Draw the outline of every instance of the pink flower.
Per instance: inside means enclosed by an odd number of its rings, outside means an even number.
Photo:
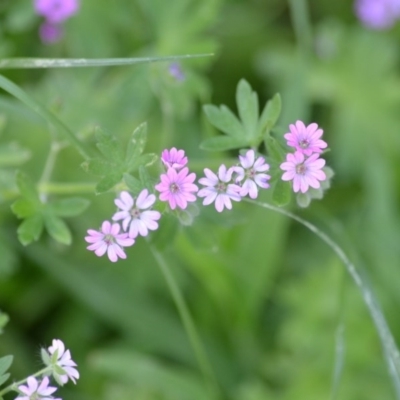
[[[139,234],[142,236],[147,236],[149,230],[155,230],[159,227],[156,221],[160,219],[161,215],[159,211],[147,210],[156,202],[156,196],[152,194],[148,194],[148,190],[144,189],[140,193],[136,200],[136,202],[128,192],[124,191],[120,193],[120,198],[115,199],[116,206],[121,210],[114,214],[112,218],[115,221],[123,220],[122,223],[122,229],[127,232],[129,227],[129,238],[136,238]]]
[[[112,224],[108,221],[104,221],[100,231],[93,230],[89,229],[88,232],[89,236],[85,236],[85,240],[92,244],[87,247],[88,250],[94,251],[97,256],[103,256],[106,252],[111,262],[116,262],[120,256],[120,258],[125,259],[126,255],[122,247],[132,246],[134,243],[134,239],[128,237],[128,233],[119,234],[120,229],[120,225],[117,223]]]
[[[57,42],[62,38],[63,34],[63,28],[59,25],[51,23],[47,21],[46,21],[41,24],[41,25],[39,29],[39,35],[43,43],[50,44]]]
[[[356,0],[355,5],[354,5],[356,14],[363,24],[370,28],[380,30],[390,28],[400,16],[400,0]]]
[[[18,386],[18,390],[23,394],[23,396],[19,396],[14,400],[29,400],[33,399],[40,400],[62,400],[60,399],[56,399],[51,396],[58,388],[49,386],[49,379],[46,375],[40,383],[39,383],[37,379],[33,377],[27,377],[27,385],[22,385]]]
[[[160,176],[161,182],[155,186],[156,190],[160,192],[160,196],[159,197],[161,201],[168,201],[171,209],[175,209],[177,206],[182,209],[186,208],[188,202],[195,202],[196,196],[192,193],[198,191],[198,187],[193,183],[196,177],[195,173],[191,173],[188,175],[189,169],[186,167],[178,172],[173,168],[169,168],[168,171]]]
[[[327,143],[319,138],[323,135],[323,130],[319,128],[315,122],[311,124],[306,127],[303,122],[298,120],[295,124],[290,124],[290,133],[287,133],[283,136],[286,138],[288,146],[293,147],[299,152],[309,156],[313,153],[322,153],[322,149],[327,147]]]
[[[258,195],[258,186],[265,189],[269,188],[268,180],[272,177],[269,175],[262,172],[269,170],[269,165],[265,163],[265,159],[261,156],[255,160],[255,151],[251,149],[247,151],[245,156],[238,155],[242,167],[233,167],[233,169],[238,175],[236,179],[236,183],[240,182],[244,179],[246,180],[241,185],[241,189],[239,193],[242,197],[249,195],[250,198],[255,199]]]
[[[187,164],[188,160],[186,156],[185,158],[185,154],[184,150],[178,150],[174,147],[170,149],[171,150],[166,149],[162,152],[161,159],[164,165],[168,168],[181,169]]]
[[[319,159],[319,154],[314,154],[307,158],[300,152],[296,152],[293,154],[287,154],[286,161],[280,165],[280,168],[286,172],[282,175],[282,180],[287,181],[293,180],[293,188],[294,192],[300,192],[304,193],[308,190],[309,186],[316,189],[320,188],[320,181],[324,181],[326,178],[325,172],[321,170],[325,164],[325,160],[320,158]]]
[[[208,168],[203,169],[206,177],[199,179],[199,183],[206,186],[199,191],[198,196],[203,198],[204,196],[203,205],[208,205],[215,201],[215,207],[218,212],[222,212],[224,208],[231,209],[232,205],[231,200],[240,201],[241,199],[240,193],[241,187],[235,184],[231,183],[233,170],[232,168],[227,170],[225,165],[222,164],[219,168],[218,172],[218,176]]]
[[[60,374],[58,370],[56,369],[53,370],[53,375],[57,382],[64,384],[68,382],[68,379],[71,379],[76,385],[76,380],[74,379],[79,379],[79,373],[75,367],[78,365],[71,359],[70,351],[65,349],[65,345],[62,341],[57,339],[53,339],[52,344],[48,349],[49,354],[52,365],[60,367],[66,374]],[[56,355],[53,357],[50,356]]]
[[[34,5],[36,13],[42,16],[49,22],[54,24],[58,24],[64,21],[69,18],[77,12],[79,8],[79,4],[78,0],[34,0]]]

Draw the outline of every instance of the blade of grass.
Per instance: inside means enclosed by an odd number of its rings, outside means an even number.
[[[269,204],[247,199],[244,200],[248,202],[284,215],[298,222],[312,232],[328,245],[336,254],[345,266],[348,272],[359,289],[376,328],[380,339],[388,369],[395,391],[397,399],[400,399],[400,354],[392,334],[386,320],[375,296],[367,281],[358,271],[355,266],[336,242],[331,239],[328,235],[321,231],[314,225],[292,213]]]
[[[214,56],[210,53],[204,54],[182,55],[173,56],[159,57],[129,58],[116,58],[94,59],[83,59],[85,58],[75,59],[71,58],[67,59],[56,58],[52,59],[42,58],[12,58],[0,60],[0,69],[31,69],[54,68],[74,68],[91,67],[114,66],[118,66],[140,64],[158,62],[164,62],[187,59]]]
[[[53,126],[69,141],[71,145],[75,146],[82,156],[86,159],[90,158],[89,153],[85,145],[78,140],[74,134],[65,124],[38,102],[32,98],[21,88],[5,77],[0,74],[0,87],[7,92],[25,104],[38,114],[44,118],[47,122]]]

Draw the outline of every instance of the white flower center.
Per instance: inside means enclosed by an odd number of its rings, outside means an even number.
[[[297,165],[296,166],[296,173],[302,175],[304,175],[306,171],[306,166],[302,163]]]
[[[108,245],[110,245],[114,243],[114,239],[115,239],[113,235],[110,234],[106,234],[103,239],[104,242]]]
[[[172,183],[169,188],[171,193],[176,193],[180,191],[180,189],[178,185],[176,184],[178,183]]]
[[[130,215],[134,218],[139,218],[141,213],[139,209],[137,208],[132,208],[130,212]]]
[[[299,146],[303,149],[307,148],[309,145],[309,141],[305,139],[304,139],[300,141],[299,142]]]

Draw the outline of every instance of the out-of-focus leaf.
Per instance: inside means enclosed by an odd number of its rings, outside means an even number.
[[[31,152],[27,149],[22,148],[16,143],[7,143],[7,144],[0,146],[0,167],[7,166],[17,166],[22,164],[28,160],[31,156]]]
[[[127,186],[129,190],[134,196],[138,195],[141,190],[143,189],[143,185],[140,180],[127,173],[126,172],[123,176],[124,181]]]
[[[132,134],[129,140],[126,153],[126,163],[129,165],[134,159],[138,157],[143,153],[147,140],[147,123],[143,123],[137,127]]]
[[[200,148],[204,150],[213,151],[221,151],[228,150],[245,147],[249,145],[247,138],[243,137],[236,137],[218,136],[216,137],[208,138],[201,143]]]
[[[99,126],[96,130],[97,146],[106,159],[111,160],[109,161],[120,163],[123,159],[123,152],[122,147],[118,139],[107,132],[103,131]]]
[[[0,386],[5,382],[7,381],[10,376],[10,375],[11,374],[7,373],[3,375],[0,375]]]
[[[150,193],[154,191],[155,182],[154,181],[151,177],[148,171],[144,166],[140,166],[139,169],[139,176],[143,186],[148,189]]]
[[[280,179],[276,182],[274,189],[273,187],[273,192],[272,199],[275,204],[279,206],[283,206],[289,203],[291,198],[291,185],[288,181],[284,181]]]
[[[264,108],[259,121],[258,126],[258,131],[261,136],[266,129],[266,134],[269,134],[269,132],[273,127],[276,123],[280,115],[281,111],[281,98],[279,93],[276,93],[272,99],[267,102]]]
[[[227,107],[225,105],[221,105],[219,108],[213,105],[204,105],[203,109],[210,123],[223,132],[228,135],[234,137],[245,137],[245,132],[240,122],[233,112]]]
[[[14,202],[11,206],[11,208],[14,214],[19,218],[25,218],[30,216],[36,213],[38,206],[34,203],[30,201],[23,197],[24,198],[20,198]]]
[[[0,376],[4,374],[8,370],[11,365],[13,361],[13,356],[11,355],[6,355],[8,356],[1,357],[0,360]]]
[[[36,214],[29,217],[22,222],[19,226],[17,230],[18,237],[20,242],[25,246],[33,241],[38,240],[42,232],[43,228],[43,219],[41,214]]]
[[[111,189],[122,180],[122,173],[115,172],[117,173],[112,173],[102,178],[98,184],[96,186],[96,193],[99,194],[106,192]]]
[[[90,159],[86,161],[81,164],[82,167],[86,172],[94,174],[99,176],[108,174],[113,168],[113,164],[110,162],[102,159],[96,158],[92,159]]]
[[[17,259],[14,248],[5,240],[4,235],[0,235],[0,277],[10,275],[14,268],[17,261]],[[0,312],[0,319],[2,315]],[[0,325],[0,331],[1,329],[1,323]]]
[[[16,182],[22,196],[26,198],[26,199],[34,204],[40,204],[40,202],[35,185],[34,184],[30,178],[24,173],[20,171],[18,171],[16,177]]]
[[[158,157],[156,154],[152,153],[148,153],[137,157],[138,158],[131,159],[129,164],[126,165],[126,170],[130,172],[131,172],[137,169],[141,166],[149,166],[153,164],[157,161]]]
[[[50,210],[56,215],[62,217],[71,217],[76,216],[80,214],[90,205],[90,201],[86,199],[82,198],[75,197],[73,198],[69,198],[57,200],[49,204]]]
[[[47,231],[55,240],[66,245],[70,245],[72,240],[71,233],[68,227],[64,221],[60,218],[51,213],[44,213],[44,223]]]
[[[282,162],[285,158],[286,153],[285,151],[280,144],[276,139],[269,135],[264,139],[264,143],[267,149],[268,153],[269,156],[274,160],[278,162]]]
[[[243,125],[245,132],[246,137],[253,138],[257,136],[257,127],[259,114],[259,110],[258,97],[249,84],[245,79],[241,79],[238,84],[236,94],[236,99],[239,115]]]

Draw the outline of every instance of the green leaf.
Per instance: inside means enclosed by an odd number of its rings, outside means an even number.
[[[8,315],[0,311],[0,332],[1,334],[2,330],[7,323],[8,323],[9,319]]]
[[[241,137],[245,136],[245,132],[239,120],[229,108],[223,105],[219,108],[213,105],[204,105],[203,109],[209,122],[221,131],[230,136],[237,137]]]
[[[281,162],[285,159],[286,153],[285,149],[284,149],[278,141],[273,137],[269,135],[264,139],[264,143],[267,150],[269,156],[274,160],[280,163]]]
[[[299,206],[303,208],[304,208],[308,207],[311,201],[311,196],[307,193],[298,193],[296,196],[296,201]]]
[[[291,186],[290,182],[279,179],[276,183],[274,188],[273,190],[272,199],[275,204],[279,206],[283,206],[289,203],[291,198]]]
[[[38,205],[30,201],[25,198],[21,198],[17,200],[11,205],[11,208],[14,214],[19,218],[25,218],[35,214],[39,208]]]
[[[22,148],[16,143],[9,143],[4,145],[0,146],[0,167],[5,166],[17,166],[25,162],[30,158],[31,154],[29,150]]]
[[[126,172],[123,176],[124,181],[132,195],[134,196],[138,195],[143,188],[143,185],[141,181],[131,175],[127,173]]]
[[[95,158],[86,161],[81,164],[81,166],[85,171],[94,175],[102,176],[107,174],[113,169],[114,165],[114,164],[108,161],[99,158]]]
[[[0,375],[0,386],[5,382],[7,381],[10,376],[10,375],[11,374],[7,373],[3,375]],[[0,397],[0,400],[3,398],[1,397]]]
[[[16,182],[20,192],[22,196],[33,203],[40,204],[40,202],[35,185],[34,184],[30,178],[26,174],[21,171],[18,171],[16,175]]]
[[[22,222],[19,226],[17,230],[18,238],[21,243],[25,246],[33,241],[38,240],[42,232],[43,228],[43,219],[41,214],[36,214],[29,217]]]
[[[44,216],[44,221],[47,232],[57,241],[61,243],[66,245],[70,245],[72,241],[71,233],[68,227],[64,221],[60,218],[51,213],[46,213]]]
[[[0,359],[0,376],[4,374],[8,370],[11,365],[13,361],[13,357],[12,355],[8,355],[1,358]]]
[[[55,201],[49,204],[50,210],[56,215],[62,217],[71,217],[76,216],[80,214],[90,205],[90,201],[86,199],[82,198],[75,197],[73,198],[68,198]]]
[[[148,189],[150,193],[154,192],[154,187],[156,183],[155,183],[148,172],[147,168],[143,167],[145,166],[140,166],[139,169],[139,176],[143,186]]]
[[[153,164],[157,161],[159,157],[155,154],[153,153],[149,153],[140,156],[131,160],[129,164],[126,166],[127,172],[131,172],[136,170],[141,166],[149,166]]]
[[[49,354],[46,350],[47,349],[41,348],[41,356],[42,360],[45,365],[50,365],[51,363],[51,358]]]
[[[246,136],[250,138],[253,138],[257,136],[257,128],[259,112],[258,96],[252,89],[248,82],[243,79],[238,82],[236,94],[236,99],[239,115],[241,120],[244,127]]]
[[[126,164],[129,165],[134,159],[138,157],[143,153],[147,140],[147,123],[143,123],[137,127],[132,134],[129,140],[126,153]]]
[[[109,191],[111,189],[117,184],[121,181],[123,174],[120,172],[115,172],[103,177],[100,181],[96,186],[96,193],[99,194]]]
[[[120,143],[117,138],[108,133],[104,131],[98,127],[96,130],[96,137],[98,141],[96,145],[101,152],[104,156],[104,157],[113,162],[120,165],[123,161],[123,151]]]
[[[245,147],[249,145],[247,138],[243,137],[233,137],[220,136],[216,137],[209,138],[203,141],[200,146],[201,149],[211,151],[221,151]]]
[[[266,130],[266,134],[267,136],[276,123],[280,115],[281,111],[281,98],[279,93],[276,93],[272,99],[267,102],[264,108],[259,121],[258,126],[258,132],[260,136],[263,135],[263,131]]]

